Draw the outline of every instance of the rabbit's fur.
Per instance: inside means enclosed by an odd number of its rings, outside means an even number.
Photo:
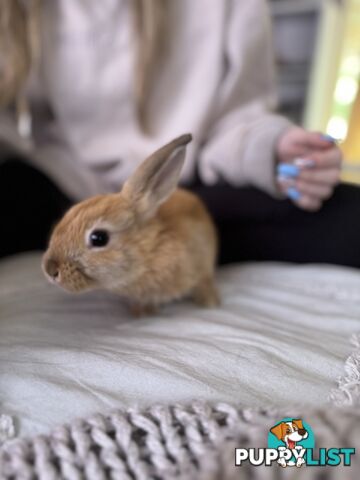
[[[186,144],[191,140],[191,135],[183,135],[166,145],[144,161],[124,185],[119,193],[96,196],[88,199],[71,208],[55,228],[43,260],[43,270],[50,281],[73,293],[98,288],[115,292],[126,298],[136,313],[151,310],[161,304],[190,295],[200,305],[209,307],[219,304],[219,297],[213,280],[217,253],[217,239],[216,230],[208,212],[198,197],[188,191],[176,188],[185,157]],[[108,244],[100,247],[91,245],[94,232],[107,232]]]

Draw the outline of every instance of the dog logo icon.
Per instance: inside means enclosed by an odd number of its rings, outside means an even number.
[[[277,461],[282,467],[292,466],[301,467],[304,463],[305,465],[304,450],[306,446],[300,443],[309,438],[309,431],[304,425],[302,419],[285,419],[274,426],[269,431],[275,436],[278,441],[277,449],[278,449],[280,453],[293,452],[291,458],[287,460],[285,455],[279,457]]]

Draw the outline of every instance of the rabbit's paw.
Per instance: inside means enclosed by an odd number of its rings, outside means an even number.
[[[136,318],[140,318],[146,316],[151,316],[156,314],[158,310],[155,306],[150,304],[130,303],[129,306],[129,310],[131,315]]]
[[[219,306],[221,302],[219,294],[213,278],[205,278],[197,285],[193,291],[193,299],[196,304],[202,307],[209,308],[213,308]]]

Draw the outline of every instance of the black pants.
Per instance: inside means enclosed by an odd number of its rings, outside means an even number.
[[[219,230],[220,240],[220,262],[225,263],[255,260],[270,260],[303,263],[311,262],[336,264],[356,267],[360,267],[360,187],[348,185],[340,185],[333,196],[318,213],[307,213],[295,207],[288,201],[278,201],[253,188],[234,188],[227,185],[205,186],[198,183],[188,187],[203,199],[214,218]],[[0,164],[0,208],[1,216],[0,257],[23,251],[45,248],[52,226],[72,203],[47,177],[19,160],[11,159]]]

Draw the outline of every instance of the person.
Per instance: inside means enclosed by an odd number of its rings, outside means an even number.
[[[0,167],[0,207],[3,227],[0,239],[0,256],[31,249],[44,248],[52,225],[72,203],[94,194],[116,191],[139,163],[152,151],[178,135],[191,131],[193,135],[182,177],[182,184],[196,192],[206,203],[218,226],[221,246],[220,263],[250,260],[274,260],[300,262],[328,262],[359,267],[358,239],[353,225],[360,199],[357,187],[340,185],[341,153],[335,142],[320,133],[309,132],[275,113],[275,79],[271,45],[270,17],[266,0],[132,0],[105,0],[101,2],[84,0],[5,0],[0,3],[0,101],[2,108],[0,123],[1,160]]]

